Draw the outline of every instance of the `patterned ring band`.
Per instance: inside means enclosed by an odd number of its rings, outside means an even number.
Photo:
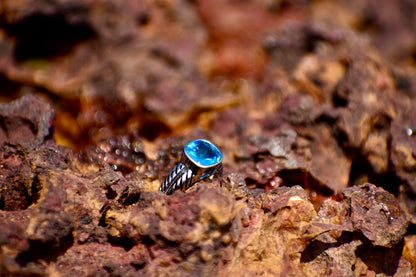
[[[222,174],[222,163],[223,155],[215,145],[208,141],[203,139],[198,139],[187,144],[184,148],[184,153],[179,164],[172,170],[163,183],[160,188],[161,191],[167,194],[172,194],[175,190],[180,189],[184,192],[196,182],[207,177],[211,177],[215,174]]]

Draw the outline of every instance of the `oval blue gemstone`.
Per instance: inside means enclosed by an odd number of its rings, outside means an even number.
[[[223,158],[222,154],[216,146],[210,142],[202,139],[198,139],[187,144],[184,149],[186,156],[194,163],[198,166],[205,168],[213,166],[219,164]]]

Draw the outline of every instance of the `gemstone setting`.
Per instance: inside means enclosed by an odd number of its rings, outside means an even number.
[[[203,139],[198,139],[187,144],[184,149],[185,154],[193,163],[199,167],[203,168],[207,168],[218,165],[223,160],[223,156],[219,149],[215,145],[208,141]]]

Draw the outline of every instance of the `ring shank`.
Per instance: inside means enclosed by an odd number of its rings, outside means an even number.
[[[187,166],[183,163],[179,163],[170,173],[165,180],[160,188],[161,191],[167,194],[172,194],[175,190],[180,189],[184,191],[185,190],[191,186],[193,175],[194,175],[192,170]]]

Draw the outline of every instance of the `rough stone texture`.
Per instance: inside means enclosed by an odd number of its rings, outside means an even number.
[[[343,192],[345,199],[350,205],[350,215],[354,229],[359,230],[376,246],[390,247],[400,241],[407,230],[408,222],[405,213],[401,211],[397,200],[389,193],[371,184],[364,184],[358,187],[349,188]]]
[[[33,149],[39,146],[51,133],[49,129],[55,116],[55,112],[49,103],[33,96],[34,95],[28,95],[10,104],[0,104],[0,116],[1,120],[0,124],[2,127],[0,130],[0,144],[5,144],[20,145],[24,147],[24,148]]]
[[[415,102],[413,101],[406,104],[406,106],[398,115],[392,123],[392,144],[391,157],[392,163],[399,177],[408,182],[411,191],[414,195],[416,192],[416,180],[415,176],[416,162],[415,156],[416,152],[416,147],[413,128],[415,112],[413,108],[411,108]]]
[[[358,276],[416,276],[416,256],[414,232],[416,223],[415,120],[416,73],[415,66],[415,1],[342,1],[318,0],[306,1],[216,0],[60,1],[2,0],[0,8],[0,276]],[[179,191],[167,196],[158,191],[160,184],[179,160],[187,143],[200,137],[212,141],[222,151],[224,158],[223,177],[197,183],[184,193]]]

